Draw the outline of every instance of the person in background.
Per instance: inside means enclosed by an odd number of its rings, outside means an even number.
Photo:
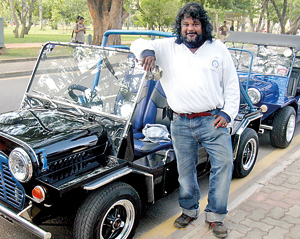
[[[78,22],[74,25],[75,41],[77,43],[84,44],[85,40],[86,28],[83,22],[84,22],[84,18],[80,16],[77,17]]]
[[[205,219],[216,237],[223,238],[227,236],[227,229],[223,223],[227,213],[227,206],[233,166],[233,156],[231,138],[227,128],[228,123],[234,120],[238,112],[240,99],[239,83],[235,67],[228,49],[223,43],[212,38],[212,25],[209,21],[207,13],[199,2],[186,4],[179,12],[176,19],[174,31],[175,37],[153,40],[137,39],[131,45],[131,49],[146,71],[153,70],[156,64],[162,68],[163,75],[160,81],[165,92],[168,103],[173,112],[171,122],[171,136],[176,156],[179,179],[179,204],[183,213],[175,220],[174,226],[178,228],[185,228],[193,221],[197,219],[199,214],[199,207],[200,191],[197,179],[198,149],[199,145],[203,146],[210,156],[210,162],[211,166],[209,182],[208,203],[205,209]]]
[[[226,38],[228,30],[228,27],[226,25],[226,21],[224,21],[223,24],[219,29],[220,32],[221,30],[220,39],[223,43]]]

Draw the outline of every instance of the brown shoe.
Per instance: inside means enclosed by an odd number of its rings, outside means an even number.
[[[220,238],[226,238],[228,235],[227,229],[224,225],[223,222],[206,222],[209,224],[209,228],[213,230],[212,231],[215,237]]]
[[[180,228],[185,228],[193,221],[197,219],[198,218],[191,217],[187,215],[182,213],[182,215],[175,220],[174,225],[175,227]]]

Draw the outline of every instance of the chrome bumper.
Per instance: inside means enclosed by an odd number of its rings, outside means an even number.
[[[35,225],[26,219],[22,217],[6,207],[2,205],[0,205],[0,215],[4,217],[6,219],[11,222],[11,221],[18,224],[19,225],[24,228],[28,231],[37,236],[41,238],[48,239],[52,238],[51,237],[51,233],[49,232],[47,232]]]

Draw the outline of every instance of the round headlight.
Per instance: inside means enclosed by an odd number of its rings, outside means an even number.
[[[257,89],[253,88],[249,88],[248,90],[248,94],[253,104],[257,104],[261,99],[261,95],[259,91]]]
[[[9,158],[9,167],[11,172],[16,179],[21,182],[26,182],[30,180],[31,178],[33,173],[33,169],[32,162],[29,156],[26,152],[26,151],[21,148],[16,148],[10,153]]]

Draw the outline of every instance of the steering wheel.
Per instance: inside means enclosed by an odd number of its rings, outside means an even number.
[[[71,98],[77,103],[79,103],[85,106],[98,106],[102,105],[103,107],[103,102],[100,97],[96,94],[96,91],[92,91],[88,88],[87,87],[75,84],[68,86],[68,93]],[[82,92],[82,94],[80,95],[75,94],[73,90],[77,90]]]

